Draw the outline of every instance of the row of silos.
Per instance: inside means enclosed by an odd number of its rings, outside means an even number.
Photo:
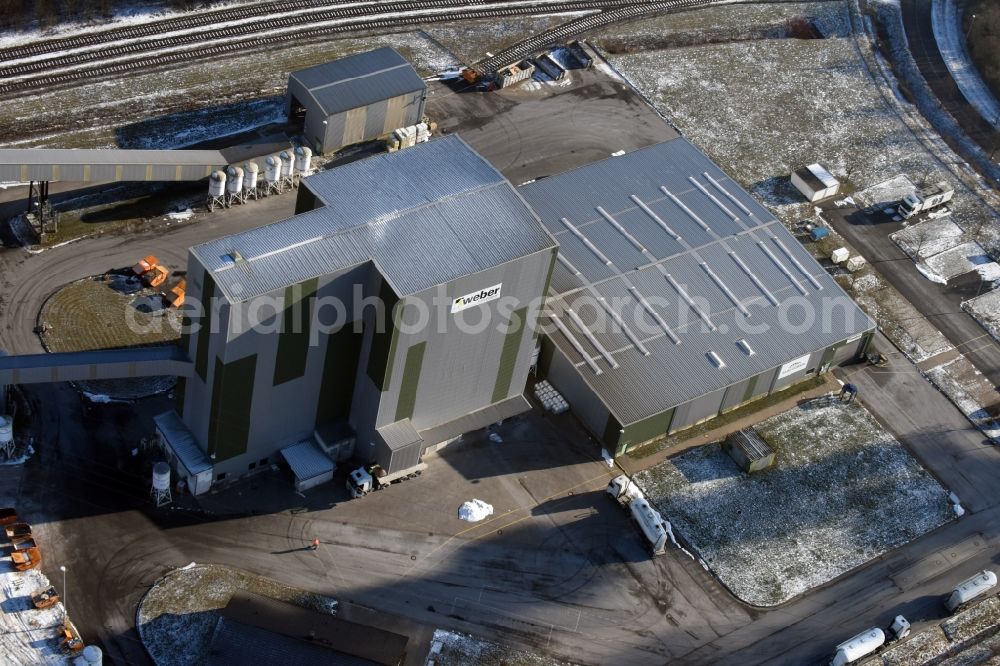
[[[299,178],[309,175],[312,171],[312,151],[309,147],[301,146],[291,151],[283,151],[278,154],[265,157],[264,164],[263,181],[260,180],[260,167],[255,161],[249,161],[240,166],[233,165],[224,170],[216,170],[210,176],[207,206],[211,211],[218,207],[229,207],[236,203],[245,203],[249,200],[275,193],[281,193],[287,188],[294,188]]]

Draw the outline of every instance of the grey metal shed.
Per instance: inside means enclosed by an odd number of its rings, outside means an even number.
[[[345,146],[379,138],[398,128],[419,123],[423,115],[426,96],[426,85],[410,64],[393,48],[385,47],[290,73],[286,108],[290,120],[302,120],[306,140],[317,154],[333,152]]]

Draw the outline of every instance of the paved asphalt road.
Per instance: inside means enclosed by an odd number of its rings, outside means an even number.
[[[862,253],[878,272],[940,330],[957,349],[963,353],[994,386],[1000,386],[1000,344],[985,331],[980,324],[960,307],[961,301],[977,294],[960,294],[946,286],[931,282],[918,272],[913,262],[888,235],[902,228],[899,223],[872,223],[870,218],[858,212],[834,208],[824,212],[837,232]]]

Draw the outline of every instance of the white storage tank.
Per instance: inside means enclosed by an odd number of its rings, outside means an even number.
[[[273,155],[266,158],[265,163],[264,178],[267,183],[275,183],[279,181],[281,176],[282,162],[280,156]]]
[[[8,416],[0,415],[0,446],[8,445],[13,442],[13,419]]]
[[[220,170],[216,170],[211,175],[209,181],[209,196],[214,197],[220,197],[224,196],[226,188],[226,173]]]
[[[281,163],[281,168],[280,175],[283,177],[292,178],[294,171],[294,160],[291,154],[287,151],[282,151],[279,155]]]
[[[871,654],[885,643],[885,634],[880,628],[874,627],[853,637],[837,646],[835,656],[832,662],[832,666],[844,666]]]
[[[227,184],[227,189],[230,194],[240,194],[243,188],[244,172],[242,168],[235,166],[230,166],[227,170],[227,175],[228,179]]]
[[[156,462],[153,468],[152,483],[153,490],[158,491],[169,491],[170,487],[170,477],[171,471],[169,465],[165,462]]]
[[[648,541],[654,554],[663,554],[667,539],[667,531],[662,516],[642,497],[632,500],[628,505],[633,518],[637,522]]]
[[[74,663],[84,666],[101,666],[103,663],[103,654],[100,648],[94,645],[90,645],[83,649],[80,657]]]
[[[246,162],[243,166],[244,175],[243,186],[244,190],[248,191],[256,189],[259,172],[259,166],[254,162]]]
[[[308,147],[302,146],[294,148],[295,161],[294,166],[296,171],[301,175],[305,175],[309,173],[311,169],[312,150]]]
[[[988,570],[984,570],[959,584],[954,590],[945,604],[948,611],[952,612],[961,605],[985,593],[997,585],[997,575],[993,572]]]

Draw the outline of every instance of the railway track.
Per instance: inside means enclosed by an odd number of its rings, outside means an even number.
[[[511,46],[492,56],[473,64],[471,68],[481,76],[494,72],[503,67],[518,63],[533,54],[547,47],[564,41],[571,37],[617,22],[627,20],[656,12],[674,12],[695,9],[720,3],[724,0],[663,0],[645,3],[630,3],[626,6],[611,9],[570,21]]]
[[[245,49],[254,49],[293,39],[309,39],[341,33],[393,29],[421,23],[521,16],[546,11],[595,11],[621,9],[635,3],[628,0],[570,0],[566,2],[524,3],[508,5],[491,0],[411,0],[407,2],[382,2],[377,5],[379,11],[390,12],[385,18],[371,19],[372,5],[330,10],[289,17],[276,17],[270,20],[122,45],[7,67],[0,70],[0,78],[29,76],[19,80],[0,81],[0,96],[7,96],[29,90],[59,86],[89,79],[102,79],[144,69],[163,66],[194,59],[222,55]],[[263,31],[283,31],[276,34],[252,36]],[[69,70],[46,75],[45,72],[54,68]],[[483,10],[467,9],[474,4],[484,5]],[[309,25],[320,21],[330,22],[326,25]],[[210,42],[207,46],[197,47],[198,42]],[[155,51],[144,57],[143,52]]]
[[[35,89],[56,87],[92,79],[98,80],[195,59],[224,55],[242,50],[253,50],[293,39],[307,40],[341,33],[395,29],[412,25],[447,21],[513,17],[549,12],[590,11],[594,13],[561,25],[512,46],[474,65],[481,75],[516,62],[550,45],[601,26],[659,11],[680,11],[715,4],[722,0],[570,0],[563,2],[523,2],[507,4],[496,0],[409,0],[405,2],[384,0],[351,6],[269,18],[217,28],[103,47],[98,46],[112,33],[122,40],[162,33],[164,23],[176,31],[220,22],[220,14],[225,14],[230,22],[260,14],[248,14],[250,8],[234,8],[235,14],[227,14],[225,10],[57,41],[65,48],[72,42],[75,48],[99,45],[78,53],[36,60],[0,68],[0,98]],[[263,5],[277,11],[317,7],[317,2],[308,0],[286,0]],[[374,10],[385,17],[371,18]],[[19,50],[6,49],[0,56]],[[469,9],[478,5],[483,9]]]
[[[161,20],[139,25],[133,25],[71,37],[36,42],[23,46],[0,49],[0,62],[15,60],[101,44],[141,38],[162,33],[196,28],[217,23],[249,19],[275,13],[284,13],[309,9],[328,4],[317,0],[282,0],[194,14],[177,18]],[[374,6],[379,4],[379,0],[373,0],[367,4]]]

